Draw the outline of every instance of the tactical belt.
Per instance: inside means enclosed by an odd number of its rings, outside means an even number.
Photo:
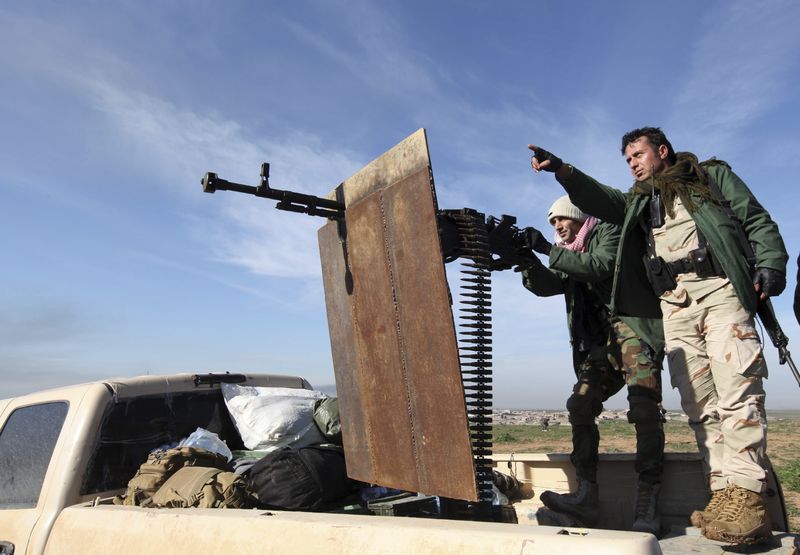
[[[683,258],[675,261],[665,262],[673,276],[693,272],[697,273],[701,277],[725,277],[725,273],[712,257],[710,250],[707,246],[704,248],[702,247],[691,252],[689,256]],[[702,235],[698,228],[698,236]]]
[[[721,266],[712,254],[711,250],[702,231],[695,224],[698,242],[698,248],[690,251],[686,257],[668,263],[656,254],[653,227],[664,225],[664,219],[661,211],[660,202],[651,202],[651,212],[655,206],[658,212],[640,218],[639,223],[644,232],[646,240],[646,253],[643,258],[646,274],[655,294],[660,297],[666,292],[674,290],[677,285],[676,276],[687,273],[694,272],[701,278],[724,277],[725,274]],[[660,197],[654,193],[654,199]]]

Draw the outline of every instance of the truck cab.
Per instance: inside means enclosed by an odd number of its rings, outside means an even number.
[[[105,381],[55,389],[0,401],[0,554],[43,553],[47,538],[57,517],[65,507],[112,496],[123,492],[128,482],[153,448],[181,440],[200,426],[216,433],[233,448],[241,448],[241,440],[228,414],[219,390],[220,380],[230,379],[230,375],[222,375],[216,380],[189,374],[168,376],[146,376]],[[268,375],[242,377],[240,384],[311,389],[309,383],[301,377]]]

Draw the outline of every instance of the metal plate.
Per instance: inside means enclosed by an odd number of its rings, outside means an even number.
[[[434,194],[424,134],[421,130],[352,177],[357,193],[348,194],[350,179],[341,185],[346,201],[346,252],[338,224],[331,222],[320,230],[319,238],[329,324],[349,476],[355,479],[401,489],[467,500],[478,500],[454,325],[438,238]]]

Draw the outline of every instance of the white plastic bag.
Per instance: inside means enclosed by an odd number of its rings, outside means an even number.
[[[232,453],[223,440],[220,439],[217,434],[199,427],[194,432],[184,439],[178,444],[179,448],[184,446],[201,448],[222,455],[229,461],[232,459]]]
[[[269,451],[288,445],[300,447],[316,443],[322,443],[326,440],[316,426],[313,419],[315,401],[326,396],[319,391],[289,388],[244,386],[222,383],[221,389],[228,410],[244,444],[247,449]]]

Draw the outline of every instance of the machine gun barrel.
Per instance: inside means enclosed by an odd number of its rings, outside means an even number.
[[[227,190],[249,194],[259,197],[277,200],[276,208],[283,210],[324,217],[334,220],[339,220],[343,218],[345,209],[344,203],[329,199],[291,191],[274,189],[269,186],[269,163],[263,163],[261,170],[261,184],[256,186],[235,183],[218,177],[217,173],[207,172],[201,181],[205,193],[213,193],[218,190]]]

